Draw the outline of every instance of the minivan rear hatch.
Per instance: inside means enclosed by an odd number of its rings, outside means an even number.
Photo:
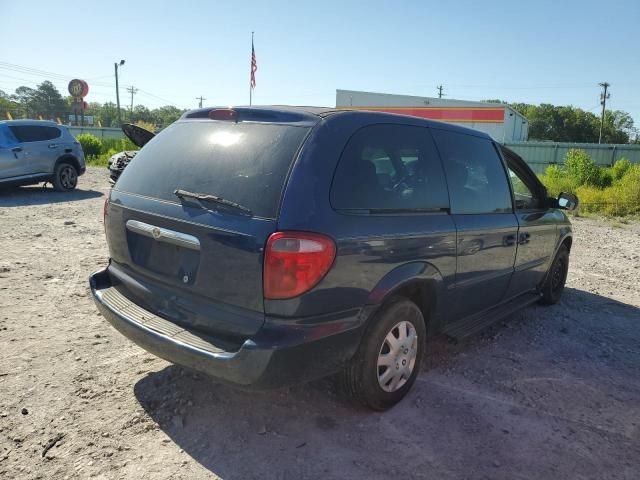
[[[111,259],[109,270],[112,280],[122,294],[156,314],[189,328],[212,334],[235,336],[250,336],[262,326],[264,314],[262,278],[264,245],[267,239],[276,229],[276,219],[283,190],[289,170],[312,125],[309,121],[272,122],[240,121],[237,116],[230,121],[219,121],[208,119],[187,119],[174,123],[150,140],[123,173],[112,192],[105,213],[105,226]]]

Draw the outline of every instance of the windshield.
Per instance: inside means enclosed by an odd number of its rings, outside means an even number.
[[[143,148],[122,174],[116,185],[117,190],[179,203],[174,193],[176,189],[217,196],[246,207],[259,217],[272,218],[276,216],[280,198],[286,177],[295,155],[309,128],[285,125],[204,121],[177,122],[160,133]]]

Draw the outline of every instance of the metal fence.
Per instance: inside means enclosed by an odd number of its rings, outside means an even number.
[[[74,137],[82,133],[88,133],[94,135],[99,138],[125,138],[123,131],[119,128],[108,128],[90,127],[68,126],[70,132]]]
[[[535,173],[543,173],[547,166],[554,164],[562,164],[568,151],[572,149],[580,149],[585,151],[598,164],[604,166],[610,166],[617,160],[624,157],[633,163],[640,163],[640,145],[618,144],[565,143],[563,142],[505,142],[504,145],[517,153],[528,163]]]

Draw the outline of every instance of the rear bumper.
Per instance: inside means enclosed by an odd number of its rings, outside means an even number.
[[[186,329],[143,309],[126,298],[113,286],[106,269],[91,275],[89,281],[94,300],[101,314],[122,334],[149,352],[168,361],[194,369],[223,381],[247,387],[268,388],[290,385],[322,377],[338,371],[355,353],[359,343],[364,318],[360,311],[344,312],[336,315],[301,319],[267,319],[261,330],[254,337],[245,339],[241,344],[235,345]]]

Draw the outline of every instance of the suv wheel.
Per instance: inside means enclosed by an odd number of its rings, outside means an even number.
[[[569,252],[566,246],[562,245],[559,249],[553,262],[550,268],[547,276],[541,288],[542,297],[540,301],[544,304],[549,305],[557,303],[560,299],[563,292],[567,277],[569,262]]]
[[[52,181],[53,186],[56,191],[70,191],[76,188],[78,178],[77,169],[72,165],[64,162],[57,165],[54,174]]]
[[[375,410],[385,410],[399,402],[411,388],[418,374],[425,344],[426,330],[423,315],[415,303],[405,299],[397,299],[387,305],[372,319],[371,324],[363,338],[358,351],[343,373],[344,382],[348,393],[366,406]]]

